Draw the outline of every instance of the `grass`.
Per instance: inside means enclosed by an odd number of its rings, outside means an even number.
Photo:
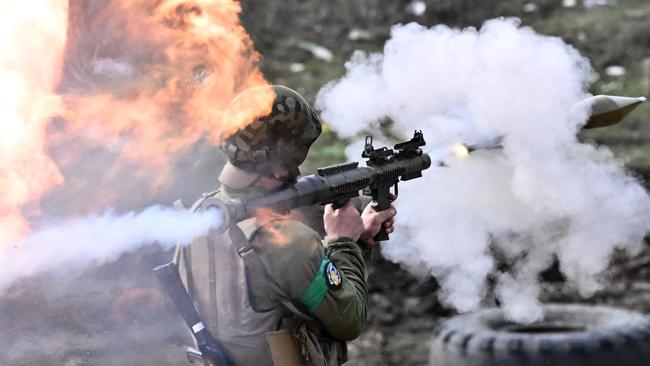
[[[542,30],[546,33],[561,36],[571,35],[576,32],[583,31],[607,31],[613,29],[623,21],[628,15],[629,11],[623,6],[615,7],[597,7],[590,9],[568,9],[560,11],[550,18],[541,20],[537,25],[537,29]]]

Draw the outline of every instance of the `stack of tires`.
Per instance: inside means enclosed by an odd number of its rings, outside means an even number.
[[[551,304],[544,306],[544,317],[540,322],[526,325],[517,324],[506,320],[503,311],[499,309],[486,310],[454,317],[440,324],[434,332],[429,366],[650,366],[650,318],[642,314],[626,310],[600,306]]]

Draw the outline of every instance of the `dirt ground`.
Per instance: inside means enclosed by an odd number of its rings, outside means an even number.
[[[436,293],[437,285],[434,279],[417,278],[405,272],[392,263],[379,259],[373,265],[370,274],[370,313],[368,330],[350,345],[350,365],[428,365],[428,350],[432,330],[436,323],[452,315],[453,311],[445,308],[438,303]],[[650,270],[648,264],[648,251],[639,256],[635,265],[626,268],[626,272],[619,272],[616,279],[612,279],[605,289],[589,299],[583,299],[571,288],[561,281],[544,281],[541,298],[543,302],[565,303],[576,302],[617,306],[640,311],[644,313],[650,313]],[[545,275],[551,278],[558,274],[551,271]],[[485,305],[495,305],[488,300]],[[620,270],[624,267],[614,267]]]
[[[400,22],[416,21],[429,25],[444,23],[456,26],[480,25],[483,20],[498,16],[517,16],[544,33],[562,36],[588,56],[600,72],[610,65],[623,65],[630,71],[623,79],[603,76],[593,88],[596,93],[637,95],[642,93],[641,60],[650,56],[650,4],[645,0],[620,0],[611,6],[586,9],[579,4],[574,8],[564,8],[560,0],[518,1],[428,0],[423,15],[415,15],[407,10],[411,1],[350,0],[243,0],[243,21],[265,58],[263,69],[272,82],[290,85],[312,98],[324,83],[342,75],[344,62],[354,49],[379,50],[389,33],[390,25]],[[0,299],[0,365],[56,365],[71,366],[94,365],[184,365],[183,347],[188,344],[188,333],[169,300],[161,294],[149,269],[168,260],[170,255],[154,245],[121,256],[116,262],[98,264],[90,268],[68,268],[63,272],[49,273],[21,281]],[[431,332],[436,323],[454,313],[438,303],[436,279],[416,277],[376,254],[370,267],[370,297],[368,327],[360,338],[349,344],[349,365],[426,365]],[[546,302],[582,302],[616,305],[650,314],[650,249],[635,258],[618,258],[613,264],[610,284],[592,298],[582,299],[564,283],[556,268],[546,272],[542,299]],[[622,126],[586,134],[582,137],[610,146],[640,174],[649,173],[648,144],[650,140],[650,107],[644,105]],[[331,133],[322,138],[309,157],[305,170],[343,160],[343,148],[346,143]],[[195,174],[202,183],[185,190],[178,187],[162,201],[170,202],[180,194],[187,200],[209,190],[214,179],[213,169],[220,161],[211,161],[209,165],[197,165],[186,174]],[[314,44],[330,49],[334,57],[330,60],[317,59],[309,49]],[[525,10],[530,2],[536,5],[534,12]],[[495,305],[489,296],[485,305]]]
[[[0,344],[4,345],[0,358],[0,365],[59,365],[68,366],[99,365],[103,366],[170,365],[185,364],[183,348],[189,344],[188,332],[171,304],[158,290],[149,269],[169,258],[169,254],[152,245],[130,255],[125,255],[116,262],[83,272],[79,277],[60,278],[50,275],[23,281],[18,290],[0,303]],[[369,288],[370,292],[368,327],[359,338],[349,344],[349,365],[363,366],[370,365],[426,365],[432,330],[438,322],[452,315],[453,311],[442,306],[437,302],[437,284],[433,278],[417,278],[376,255],[370,266]],[[576,293],[562,282],[545,281],[542,299],[546,302],[578,302],[614,305],[650,313],[650,249],[633,260],[622,261],[613,267],[611,284],[592,298],[580,299]]]

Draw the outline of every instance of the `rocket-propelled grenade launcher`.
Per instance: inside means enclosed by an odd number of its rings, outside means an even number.
[[[374,149],[371,135],[367,137],[362,155],[366,160],[366,167],[360,167],[358,162],[346,163],[318,169],[317,174],[302,177],[288,187],[269,194],[219,203],[216,199],[213,204],[224,211],[224,231],[230,222],[237,222],[254,215],[255,209],[266,208],[283,211],[303,206],[333,204],[338,207],[342,206],[346,200],[359,196],[363,189],[372,196],[372,204],[377,211],[383,211],[391,207],[391,187],[394,187],[394,196],[398,195],[398,182],[422,177],[422,171],[431,166],[431,158],[420,148],[426,144],[422,132],[416,129],[412,139],[395,145],[393,149],[385,147]],[[382,228],[374,239],[380,241],[387,240],[388,236]]]
[[[253,215],[256,209],[267,208],[284,211],[303,206],[333,204],[340,207],[347,199],[358,197],[360,190],[367,190],[372,197],[374,207],[378,212],[390,208],[390,188],[394,187],[396,197],[398,192],[398,182],[421,177],[423,171],[431,166],[431,157],[420,149],[426,144],[422,132],[416,129],[412,139],[395,145],[393,149],[385,147],[374,149],[371,136],[367,137],[362,157],[366,159],[366,167],[359,167],[357,161],[318,169],[317,174],[302,177],[294,184],[281,190],[269,194],[238,200],[223,202],[217,199],[211,199],[203,207],[218,206],[224,213],[224,223],[221,230],[225,231],[230,223],[240,221]],[[594,128],[607,126],[618,123],[630,112],[646,99],[599,95],[584,100],[571,107],[579,109],[588,108],[590,117],[583,128]],[[499,136],[495,138],[470,145],[463,145],[469,154],[475,150],[488,150],[501,148],[501,142],[504,136]],[[387,240],[388,236],[382,229],[374,240],[380,241]]]

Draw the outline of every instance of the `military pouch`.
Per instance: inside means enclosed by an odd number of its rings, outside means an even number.
[[[305,364],[293,332],[288,329],[282,329],[282,330],[265,333],[265,337],[270,350],[273,366],[304,366]]]
[[[319,336],[321,332],[314,329],[310,326],[309,322],[303,322],[296,330],[296,337],[300,346],[303,357],[306,361],[306,365],[313,366],[336,366],[340,365],[347,360],[347,349],[344,342],[332,339],[324,340]]]

